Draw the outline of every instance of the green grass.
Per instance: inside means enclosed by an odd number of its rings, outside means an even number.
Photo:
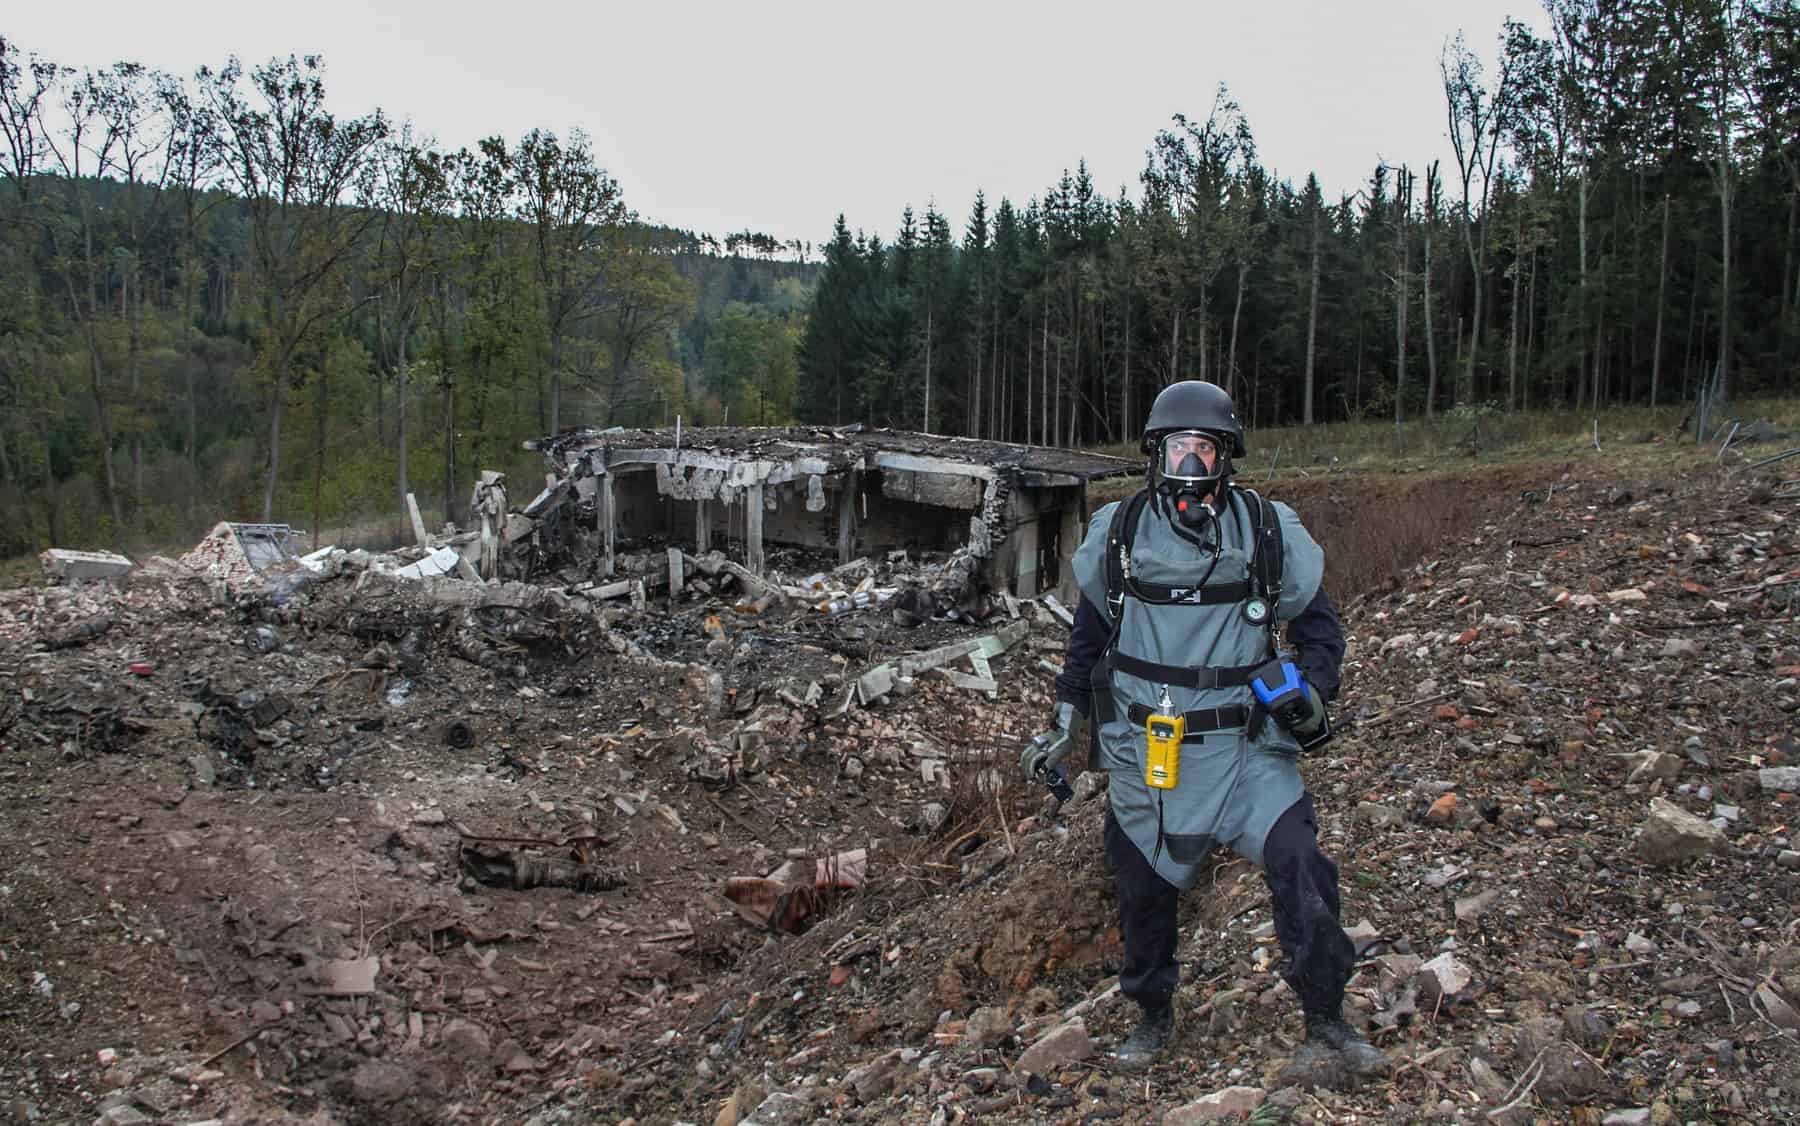
[[[1509,413],[1487,407],[1454,409],[1429,419],[1411,419],[1397,426],[1390,420],[1363,420],[1253,430],[1245,436],[1249,452],[1236,467],[1244,478],[1263,481],[1328,472],[1361,471],[1404,473],[1573,456],[1613,456],[1666,449],[1692,405],[1685,402],[1661,407],[1613,407],[1596,414],[1560,408]],[[1737,400],[1723,414],[1727,420],[1765,420],[1777,430],[1800,435],[1800,395]],[[1140,457],[1135,442],[1104,447],[1099,451],[1129,458]],[[1684,431],[1678,441],[1691,446],[1694,440],[1691,431]]]

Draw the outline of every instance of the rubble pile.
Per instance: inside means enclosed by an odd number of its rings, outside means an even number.
[[[1195,1122],[1238,1113],[1264,1120],[1670,1122],[1800,1116],[1800,852],[1797,848],[1800,554],[1791,501],[1721,472],[1673,491],[1596,466],[1541,470],[1525,494],[1382,589],[1343,604],[1350,641],[1338,737],[1306,766],[1361,956],[1349,1013],[1396,1062],[1389,1079],[1359,1089],[1299,1091],[1279,1079],[1301,1035],[1259,873],[1221,857],[1184,905],[1176,1048],[1144,1077],[1113,1074],[1103,1056],[1136,1016],[1116,990],[1116,911],[1099,851],[1104,778],[1081,773],[1067,807],[1016,779],[1016,749],[1048,716],[1069,614],[1053,597],[924,600],[955,555],[833,561],[774,549],[759,576],[713,553],[644,544],[615,556],[615,575],[538,573],[539,583],[403,576],[382,558],[338,552],[233,585],[174,563],[136,570],[126,581],[0,593],[0,787],[17,843],[0,870],[0,953],[11,972],[0,1036],[0,1097],[20,1121],[671,1122]],[[1333,496],[1284,488],[1296,506],[1368,503],[1339,479]],[[1486,486],[1475,476],[1444,483],[1447,505]]]

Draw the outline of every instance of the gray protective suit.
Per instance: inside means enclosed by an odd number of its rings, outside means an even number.
[[[1264,723],[1253,740],[1244,724],[1189,736],[1182,746],[1177,787],[1164,790],[1145,784],[1147,745],[1144,725],[1131,719],[1131,709],[1158,710],[1166,686],[1115,668],[1112,675],[1112,716],[1098,715],[1098,767],[1110,772],[1109,798],[1117,824],[1163,878],[1183,891],[1194,885],[1202,859],[1218,843],[1262,866],[1264,840],[1274,823],[1305,792],[1297,764],[1298,744],[1274,723]],[[1255,665],[1271,656],[1271,630],[1246,620],[1242,601],[1208,605],[1154,605],[1126,596],[1118,628],[1116,653],[1156,664],[1199,668]],[[1137,580],[1179,588],[1247,582],[1254,541],[1248,502],[1235,495],[1214,526],[1222,537],[1218,562],[1180,535],[1146,503],[1131,542],[1131,571]],[[1322,582],[1324,554],[1290,507],[1273,503],[1282,525],[1283,583],[1275,618],[1286,622],[1308,606]],[[1113,628],[1107,603],[1104,555],[1116,503],[1096,512],[1072,564],[1082,592]],[[1179,712],[1254,705],[1248,686],[1197,688],[1169,685],[1169,699]]]

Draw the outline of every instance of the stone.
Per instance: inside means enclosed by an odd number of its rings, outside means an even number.
[[[1087,1058],[1093,1054],[1094,1048],[1083,1019],[1075,1018],[1053,1027],[1026,1049],[1014,1066],[1014,1072],[1029,1073],[1047,1077],[1058,1069]]]
[[[466,1020],[458,1019],[449,1022],[438,1036],[438,1046],[443,1053],[466,1063],[487,1062],[493,1055],[490,1034],[482,1026]]]
[[[1626,778],[1628,785],[1653,780],[1673,783],[1680,776],[1682,761],[1679,756],[1658,751],[1646,750],[1631,756],[1632,767]]]
[[[373,1106],[397,1105],[412,1096],[415,1084],[414,1074],[405,1067],[383,1060],[370,1059],[359,1064],[351,1078],[351,1096],[357,1102]]]
[[[741,1126],[803,1126],[814,1121],[817,1116],[816,1110],[806,1098],[786,1092],[772,1092],[761,1102],[748,1118],[744,1119]]]
[[[1758,773],[1760,786],[1766,792],[1772,793],[1800,791],[1800,765],[1761,768]]]
[[[1373,802],[1363,801],[1358,804],[1355,811],[1356,820],[1364,821],[1376,828],[1391,828],[1401,826],[1405,820],[1400,810]]]
[[[1602,1126],[1650,1126],[1652,1116],[1650,1107],[1618,1109],[1608,1113],[1602,1120]]]
[[[1648,817],[1638,831],[1637,851],[1650,864],[1666,867],[1675,866],[1705,855],[1724,844],[1724,835],[1719,829],[1663,798],[1652,799]]]
[[[1453,952],[1445,951],[1423,964],[1414,979],[1419,986],[1420,1002],[1422,1007],[1437,1004],[1440,999],[1447,1001],[1453,999],[1473,982],[1473,972],[1456,958]]]
[[[997,1047],[1013,1035],[1012,1023],[1002,1008],[985,1006],[975,1010],[968,1020],[965,1032],[965,1040],[971,1046],[980,1049]]]
[[[1549,1044],[1539,1055],[1541,1066],[1536,1092],[1537,1098],[1549,1107],[1576,1106],[1598,1101],[1610,1093],[1614,1083],[1587,1053],[1560,1039]]]
[[[1660,652],[1660,656],[1666,658],[1680,658],[1698,655],[1699,650],[1697,642],[1683,638],[1669,638],[1664,643]]]
[[[1225,1119],[1246,1118],[1262,1106],[1268,1095],[1262,1088],[1242,1086],[1230,1086],[1165,1112],[1161,1120],[1162,1126],[1190,1126],[1194,1124],[1215,1122]]]
[[[376,974],[379,970],[379,957],[372,956],[367,958],[327,961],[319,964],[317,972],[318,992],[324,995],[346,996],[373,993]]]
[[[880,1098],[892,1089],[897,1079],[902,1062],[900,1050],[894,1049],[861,1066],[851,1069],[846,1075],[841,1085],[843,1089],[854,1092],[858,1101],[866,1104]]]
[[[1490,889],[1474,895],[1456,898],[1454,905],[1454,913],[1457,921],[1469,921],[1481,917],[1500,897],[1500,892],[1496,889]]]

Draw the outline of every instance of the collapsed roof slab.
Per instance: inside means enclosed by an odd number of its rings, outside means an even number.
[[[696,550],[703,551],[721,521],[733,536],[741,526],[749,570],[761,573],[765,541],[826,550],[835,546],[841,558],[891,539],[932,550],[960,547],[980,559],[991,585],[1033,594],[1045,570],[1036,558],[1049,545],[1066,561],[1087,513],[1086,486],[1093,480],[1141,472],[1139,462],[1085,452],[886,430],[785,427],[666,430],[575,430],[525,444],[545,454],[580,496],[592,496],[608,562],[619,535],[646,534],[625,513],[645,513],[654,499],[691,506]],[[1038,522],[1054,520],[1054,530],[1040,536]],[[964,518],[946,526],[948,512],[962,513]]]

